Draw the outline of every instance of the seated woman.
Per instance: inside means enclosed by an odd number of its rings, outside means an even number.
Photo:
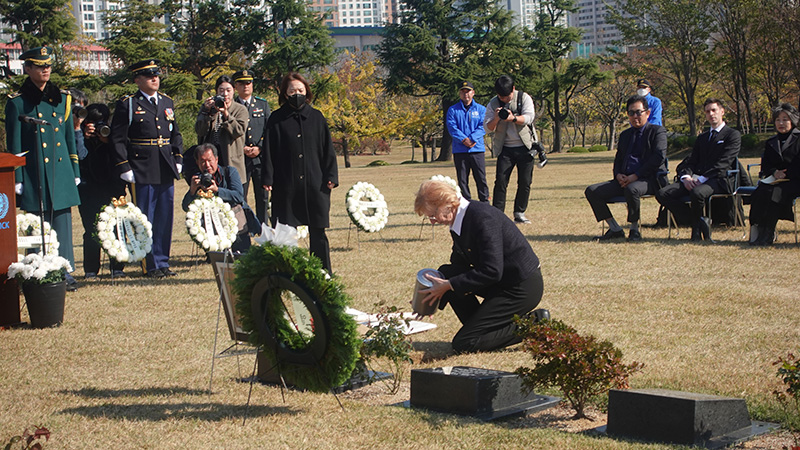
[[[760,182],[751,197],[750,221],[751,225],[750,244],[760,246],[771,245],[775,238],[775,228],[779,218],[792,218],[791,207],[793,200],[800,195],[800,160],[797,156],[800,146],[800,131],[797,126],[800,115],[795,107],[785,102],[773,110],[772,118],[777,134],[766,142],[761,161],[760,178],[774,177],[774,184]]]
[[[450,226],[454,246],[449,263],[438,268],[446,278],[428,277],[434,284],[431,288],[419,291],[425,295],[423,302],[432,305],[440,299],[439,310],[449,303],[463,326],[453,338],[452,344],[455,352],[489,351],[506,347],[521,342],[515,334],[516,326],[512,320],[515,315],[524,315],[532,311],[540,302],[543,292],[543,284],[539,260],[516,225],[501,211],[487,203],[467,200],[458,196],[452,185],[439,181],[426,181],[420,187],[415,199],[415,213],[429,217],[431,222]]]

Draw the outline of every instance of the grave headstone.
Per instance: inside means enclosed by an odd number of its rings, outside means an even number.
[[[515,373],[480,368],[458,366],[449,368],[416,369],[411,371],[411,388],[410,405],[437,411],[472,416],[485,420],[490,420],[509,415],[537,411],[549,408],[558,404],[559,398],[523,392],[521,379]]]
[[[689,445],[701,445],[711,448],[718,448],[753,436],[769,430],[769,425],[762,422],[751,422],[744,399],[659,389],[633,389],[631,390],[611,390],[609,393],[607,433],[611,435],[644,440]]]

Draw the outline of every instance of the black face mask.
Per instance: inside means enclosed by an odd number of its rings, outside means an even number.
[[[301,94],[296,94],[287,97],[287,103],[295,109],[299,109],[306,103],[306,99],[305,95]]]

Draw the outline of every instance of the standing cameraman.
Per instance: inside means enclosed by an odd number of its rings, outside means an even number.
[[[531,223],[524,214],[528,206],[534,161],[534,144],[536,140],[530,125],[535,118],[534,103],[527,93],[516,91],[513,79],[506,74],[497,79],[495,86],[496,95],[487,105],[484,123],[487,132],[494,132],[493,149],[501,149],[497,159],[496,177],[492,199],[492,205],[504,212],[507,188],[513,168],[517,166],[518,183],[513,212],[514,221],[518,223]]]
[[[113,146],[110,139],[110,109],[104,104],[91,104],[86,109],[86,115],[81,127],[87,154],[80,162],[82,178],[78,188],[81,199],[79,210],[84,230],[83,237],[83,256],[85,280],[96,279],[100,268],[101,246],[94,238],[96,216],[103,207],[111,202],[112,198],[125,196],[125,182],[115,175],[115,165],[112,159]],[[125,277],[123,270],[124,264],[111,258],[110,268],[113,278]]]
[[[223,166],[230,166],[235,168],[240,176],[246,174],[244,148],[245,144],[245,133],[247,129],[249,120],[249,111],[242,105],[233,101],[234,91],[231,77],[222,74],[216,81],[216,96],[207,98],[201,108],[195,124],[195,129],[198,136],[198,143],[211,143],[218,149],[219,161]]]
[[[266,100],[253,95],[253,71],[243,70],[233,74],[234,85],[237,95],[234,100],[247,108],[249,115],[249,123],[247,129],[244,149],[246,173],[240,174],[243,178],[245,200],[247,198],[250,182],[252,178],[254,192],[256,216],[261,223],[267,223],[267,214],[269,198],[268,193],[261,185],[260,181],[262,177],[262,160],[264,145],[263,137],[270,114],[270,107]]]

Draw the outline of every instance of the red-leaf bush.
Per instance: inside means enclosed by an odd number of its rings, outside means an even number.
[[[794,444],[791,449],[800,448],[800,358],[795,357],[794,353],[789,353],[786,357],[782,357],[773,363],[778,367],[776,376],[782,379],[783,384],[782,389],[776,389],[773,393],[783,409],[783,415],[782,420],[783,424],[792,434]]]
[[[635,362],[625,365],[622,361],[622,352],[609,341],[599,341],[593,336],[582,336],[573,328],[557,320],[544,320],[537,323],[531,318],[517,319],[518,333],[521,338],[524,351],[530,353],[535,364],[533,368],[521,367],[515,371],[521,378],[525,389],[529,392],[539,387],[557,387],[576,413],[573,418],[588,418],[585,414],[584,409],[590,399],[613,388],[628,388],[628,376],[642,369],[643,364]]]

